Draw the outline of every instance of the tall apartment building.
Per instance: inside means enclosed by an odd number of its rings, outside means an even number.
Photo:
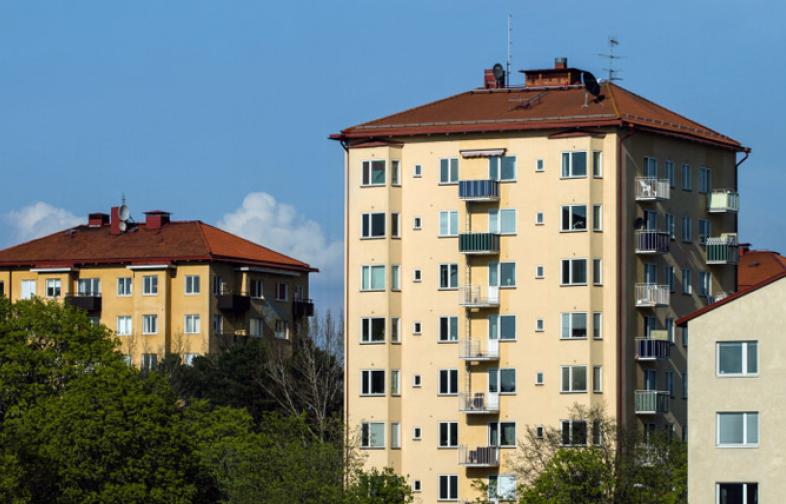
[[[216,351],[232,341],[246,337],[289,339],[297,321],[313,313],[313,303],[308,299],[309,273],[317,270],[302,262],[198,221],[170,221],[170,213],[159,211],[145,212],[145,222],[136,224],[128,219],[126,206],[113,208],[111,216],[103,213],[90,213],[88,223],[0,251],[0,292],[14,301],[33,297],[57,299],[86,310],[91,318],[115,331],[121,343],[120,349],[133,364],[142,367],[153,367],[165,354],[178,353],[187,363],[195,356]]]
[[[391,466],[409,478],[421,503],[473,499],[472,479],[487,479],[495,498],[509,498],[516,484],[506,459],[528,427],[561,427],[565,444],[588,443],[587,423],[567,417],[572,404],[605,405],[607,412],[621,421],[638,421],[645,429],[672,429],[681,437],[686,425],[685,375],[687,346],[674,332],[674,320],[735,289],[737,259],[737,152],[749,152],[737,142],[609,82],[594,88],[591,80],[559,58],[554,69],[524,71],[527,84],[508,88],[487,69],[483,87],[343,130],[331,136],[345,147],[346,412],[348,425],[357,429],[370,466]]]

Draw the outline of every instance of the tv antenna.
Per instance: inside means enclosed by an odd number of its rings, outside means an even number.
[[[508,14],[508,35],[507,58],[507,68],[506,66],[507,72],[505,78],[505,86],[509,87],[510,83],[509,82],[510,71],[511,57],[512,59],[511,52],[512,43],[511,36],[512,29],[511,24],[512,14]]]
[[[615,59],[622,59],[624,56],[614,55],[614,47],[620,44],[617,36],[609,36],[609,54],[600,54],[598,55],[609,59],[608,68],[603,69],[608,72],[608,81],[611,82],[623,80],[624,79],[617,77],[617,73],[621,70],[615,70],[613,64]]]

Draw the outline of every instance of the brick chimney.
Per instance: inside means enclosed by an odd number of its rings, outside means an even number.
[[[493,73],[493,69],[486,69],[484,72],[484,89],[497,89],[497,80]]]
[[[104,213],[90,213],[88,220],[88,227],[101,227],[105,225],[109,224],[109,215]]]
[[[145,228],[147,230],[158,230],[170,222],[170,217],[171,213],[158,210],[143,213],[146,215]]]
[[[549,87],[553,86],[564,87],[571,85],[581,85],[581,70],[573,68],[569,68],[565,57],[555,58],[555,65],[553,69],[533,70],[528,70],[522,71],[525,75],[525,82],[527,87]]]

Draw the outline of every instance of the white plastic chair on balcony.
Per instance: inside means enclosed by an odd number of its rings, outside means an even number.
[[[646,179],[639,179],[640,186],[641,192],[641,196],[650,198],[654,196],[652,191],[653,187]]]

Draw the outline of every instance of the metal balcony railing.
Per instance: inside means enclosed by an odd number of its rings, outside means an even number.
[[[739,264],[739,247],[734,237],[728,236],[722,237],[711,237],[706,240],[706,264]]]
[[[250,308],[250,297],[248,293],[242,292],[235,292],[222,290],[222,294],[216,294],[217,302],[217,308],[224,311],[230,311],[237,312],[248,311]]]
[[[644,178],[636,178],[635,185],[635,199],[638,201],[645,201],[666,200],[670,199],[670,183],[668,179]]]
[[[669,393],[664,391],[635,391],[635,413],[643,415],[663,413],[669,413]]]
[[[637,231],[635,237],[635,252],[638,254],[651,254],[668,253],[670,245],[670,233],[654,230],[644,230],[642,231]]]
[[[499,200],[499,182],[494,180],[463,180],[459,182],[459,199],[467,201],[494,201]]]
[[[458,451],[459,465],[465,467],[495,467],[500,465],[500,449],[496,446],[489,446],[469,447],[465,445],[460,445]]]
[[[499,412],[499,393],[474,392],[465,392],[459,392],[459,411],[463,413],[472,414],[491,414]]]
[[[495,339],[464,339],[459,342],[459,357],[461,360],[478,361],[486,361],[499,359],[499,348],[500,350],[499,340]]]
[[[736,191],[725,189],[714,190],[707,195],[708,205],[708,212],[713,213],[734,213],[739,212],[739,193]]]
[[[459,252],[466,254],[495,254],[500,252],[500,236],[495,233],[463,233],[459,235]]]
[[[76,293],[78,294],[69,293],[65,294],[64,299],[65,303],[74,307],[83,309],[89,312],[94,312],[102,310],[102,300],[100,292],[89,292],[87,293]]]
[[[638,361],[651,361],[669,359],[670,357],[671,343],[667,340],[643,338],[636,338],[636,352],[635,359]]]
[[[499,287],[494,287],[488,286],[484,294],[481,285],[473,284],[460,285],[459,292],[459,305],[466,307],[490,307],[499,306]]]
[[[310,317],[314,315],[314,305],[313,300],[309,299],[295,299],[292,306],[293,312],[293,317]]]
[[[646,284],[635,284],[635,302],[637,307],[651,307],[668,306],[670,303],[670,291],[668,285]]]

